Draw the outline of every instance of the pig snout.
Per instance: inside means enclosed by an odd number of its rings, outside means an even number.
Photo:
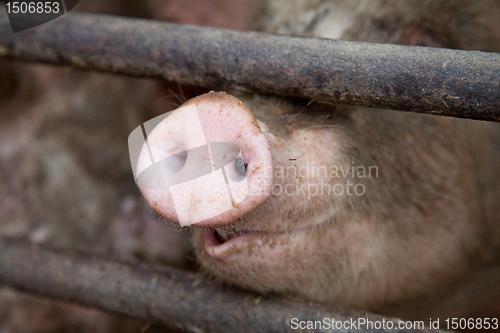
[[[223,226],[238,220],[244,215],[263,204],[270,195],[273,182],[273,163],[270,146],[263,131],[268,131],[265,125],[258,123],[247,106],[237,98],[227,94],[211,92],[194,98],[168,114],[149,134],[139,156],[137,167],[137,182],[146,200],[155,212],[182,226]]]

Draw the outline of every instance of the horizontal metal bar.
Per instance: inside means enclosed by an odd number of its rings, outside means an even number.
[[[191,85],[222,89],[235,87],[256,92],[324,101],[494,121],[500,121],[500,54],[420,47],[415,47],[292,37],[163,23],[149,20],[125,18],[92,14],[71,13],[33,29],[13,34],[6,15],[0,17],[0,57],[71,66],[75,68],[165,79]]]
[[[101,258],[78,253],[50,249],[22,242],[0,238],[0,282],[20,290],[116,312],[140,319],[154,322],[179,330],[191,332],[291,332],[291,319],[312,320],[334,319],[338,321],[349,321],[364,318],[381,323],[396,319],[340,308],[330,307],[289,298],[267,297],[235,290],[215,284],[194,273],[184,272],[170,268],[162,269],[144,265],[120,263]],[[405,330],[391,329],[382,329],[378,332],[410,332]],[[415,330],[414,332],[440,332],[435,330]],[[372,332],[372,330],[359,327],[359,332]],[[351,330],[334,330],[338,332],[348,332]],[[330,330],[313,330],[317,332],[325,332]]]

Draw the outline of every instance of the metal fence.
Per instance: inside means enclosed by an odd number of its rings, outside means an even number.
[[[46,25],[13,34],[6,15],[0,18],[0,57],[68,66],[75,68],[164,79],[190,85],[223,89],[238,88],[268,94],[330,102],[494,121],[500,121],[500,54],[446,49],[415,47],[269,35],[255,32],[242,32],[99,15],[70,13]]]
[[[190,85],[219,88],[238,88],[262,93],[332,102],[493,121],[500,121],[500,55],[480,52],[387,45],[291,37],[162,23],[145,20],[86,14],[68,14],[47,25],[13,34],[6,15],[0,17],[0,57],[25,61],[68,66],[79,69],[164,79]],[[363,312],[327,306],[295,299],[272,297],[248,293],[217,285],[196,274],[166,268],[160,269],[138,264],[121,263],[77,253],[57,251],[11,240],[0,240],[0,281],[20,290],[112,311],[161,324],[180,331],[197,332],[279,332],[290,331],[290,320],[294,317],[316,320],[331,318],[341,322],[361,317],[372,321],[397,320]],[[379,332],[410,332],[405,329],[381,330]]]

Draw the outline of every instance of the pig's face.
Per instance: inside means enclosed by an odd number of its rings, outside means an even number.
[[[495,203],[500,196],[500,182],[496,174],[500,163],[498,126],[488,123],[349,106],[330,105],[246,95],[233,92],[256,117],[256,125],[224,127],[225,118],[214,121],[230,142],[237,143],[240,130],[248,131],[266,139],[272,158],[260,160],[262,168],[273,171],[265,178],[264,195],[232,207],[227,213],[194,224],[193,241],[198,259],[203,268],[218,279],[252,290],[298,294],[310,299],[408,317],[421,318],[450,309],[456,317],[458,304],[467,304],[466,298],[473,294],[491,298],[487,287],[478,290],[474,285],[497,283],[500,272],[486,282],[475,270],[489,262],[500,242],[500,229],[497,224],[500,212]],[[500,38],[497,22],[498,4],[488,0],[474,2],[464,1],[306,1],[270,0],[251,7],[262,16],[250,29],[261,28],[269,32],[327,38],[438,47],[473,49],[499,52]],[[146,198],[159,214],[179,223],[178,216],[160,205],[163,201],[142,190]],[[250,149],[241,149],[250,188],[255,175],[251,166],[258,148]],[[184,105],[210,101],[225,95],[202,95]],[[221,104],[212,111],[226,110]],[[200,22],[218,26],[218,22]],[[462,306],[464,316],[470,312]]]
[[[258,173],[257,186],[261,188],[262,197],[249,197],[226,213],[200,222],[194,220],[193,240],[200,263],[212,276],[257,291],[289,292],[320,301],[370,309],[376,309],[438,292],[446,294],[453,280],[459,280],[466,271],[485,260],[488,252],[483,244],[489,241],[484,231],[487,222],[479,219],[483,210],[481,200],[481,162],[484,158],[484,150],[472,147],[485,147],[487,128],[485,123],[383,110],[293,102],[277,99],[242,95],[240,100],[222,93],[211,93],[195,98],[182,106],[197,105],[203,127],[225,137],[223,141],[237,143],[242,149],[250,189],[254,183],[256,158],[260,153],[260,166],[273,174]],[[145,197],[156,212],[179,223],[175,206],[162,204],[172,200],[172,195],[142,189]],[[224,126],[228,113],[244,113],[247,118],[249,108],[258,120],[249,119],[240,126]],[[154,131],[172,131],[167,118]],[[259,134],[265,138],[267,145],[253,139]],[[194,204],[189,209],[192,214],[200,207]],[[265,153],[270,150],[272,159],[268,160]],[[243,100],[248,108],[239,108]],[[216,119],[206,116],[216,113]],[[155,142],[150,138],[151,150]]]

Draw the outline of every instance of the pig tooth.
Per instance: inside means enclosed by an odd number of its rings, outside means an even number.
[[[222,231],[218,231],[218,234],[221,241],[224,242],[228,241],[230,239],[226,233],[227,232]]]
[[[239,234],[233,233],[227,233],[226,236],[229,240],[239,236]]]
[[[227,231],[219,230],[214,230],[219,240],[223,243],[228,241],[241,235],[243,233],[236,233]]]

